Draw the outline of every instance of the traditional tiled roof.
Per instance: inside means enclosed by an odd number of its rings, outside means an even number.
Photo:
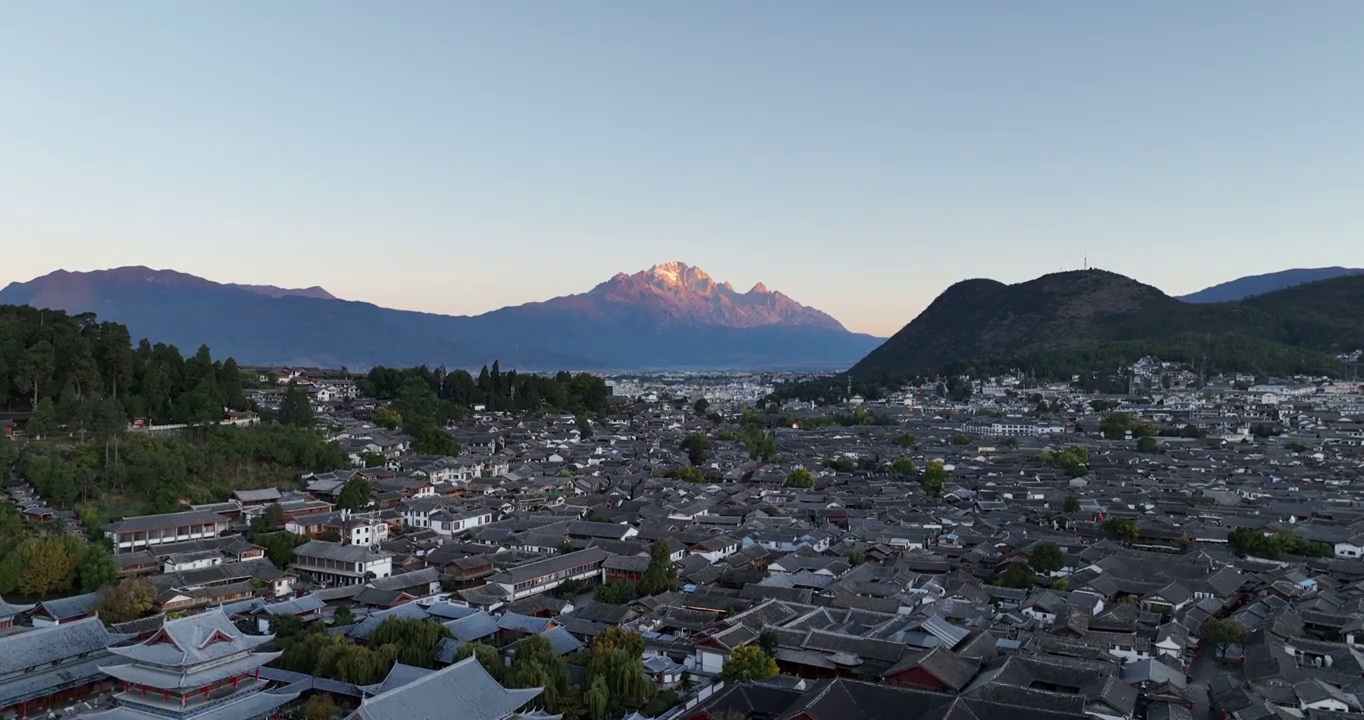
[[[540,695],[542,688],[510,689],[502,687],[472,656],[446,668],[433,672],[401,686],[365,699],[349,720],[416,720],[426,718],[456,717],[462,720],[501,720]]]
[[[153,515],[136,516],[123,519],[110,524],[108,530],[119,533],[141,532],[167,528],[228,522],[219,512],[204,510],[193,510],[183,512]]]
[[[200,614],[166,621],[160,630],[141,644],[111,648],[111,652],[136,662],[165,667],[191,667],[224,659],[237,654],[244,654],[272,640],[274,636],[248,636],[236,628],[220,608]],[[256,663],[255,668],[271,658],[265,658]]]
[[[32,609],[34,605],[18,605],[10,603],[0,597],[0,618],[12,617]]]
[[[0,637],[0,677],[89,653],[102,651],[113,642],[113,638],[98,618],[91,617],[68,623],[43,627]]]
[[[361,690],[368,696],[378,695],[411,683],[433,672],[433,670],[412,666],[401,663],[396,663],[382,682],[376,684],[360,686]]]

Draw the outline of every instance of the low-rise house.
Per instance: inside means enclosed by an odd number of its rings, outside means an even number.
[[[331,586],[360,585],[371,579],[387,577],[392,574],[392,554],[374,550],[367,546],[343,544],[318,540],[311,540],[295,549],[291,567],[298,573],[323,584]]]
[[[111,540],[116,553],[129,552],[158,545],[198,539],[206,539],[218,537],[229,529],[229,521],[219,513],[212,511],[188,511],[175,513],[130,517],[108,524],[106,534]]]

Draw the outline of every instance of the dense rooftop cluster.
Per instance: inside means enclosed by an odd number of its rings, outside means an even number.
[[[188,636],[232,652],[270,642],[270,654],[243,652],[226,676],[188,666],[195,687],[178,686],[185,718],[195,717],[194,693],[204,691],[248,720],[281,707],[351,708],[356,717],[385,718],[439,706],[441,692],[459,699],[462,717],[853,717],[1096,718],[1319,717],[1323,712],[1364,713],[1364,516],[1357,499],[1364,456],[1364,399],[1357,384],[1225,377],[1195,383],[1186,370],[1142,364],[1127,395],[1097,395],[1013,377],[974,380],[956,399],[942,387],[909,388],[878,401],[855,397],[839,405],[741,403],[731,377],[713,400],[653,388],[637,377],[597,415],[476,411],[445,426],[455,453],[415,453],[411,434],[376,424],[392,404],[360,395],[346,377],[289,377],[351,468],[300,474],[290,487],[235,490],[230,500],[115,520],[104,526],[121,581],[113,588],[63,599],[4,605],[0,647],[70,633],[71,657],[41,658],[46,667],[80,666],[78,687],[34,684],[32,673],[0,677],[1,702],[22,709],[131,679],[158,688],[152,670],[100,668],[153,653],[133,648]],[[159,709],[126,688],[97,708],[102,717],[130,717]],[[6,489],[24,514],[56,512],[19,476]],[[103,665],[86,662],[96,626]]]

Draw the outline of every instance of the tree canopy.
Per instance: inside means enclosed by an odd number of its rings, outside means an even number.
[[[815,481],[813,476],[809,471],[804,468],[796,468],[787,475],[785,484],[787,488],[808,489],[815,487]]]
[[[726,683],[747,682],[770,678],[778,673],[778,667],[774,658],[769,655],[756,645],[745,645],[734,649],[722,666],[721,677]]]
[[[670,552],[667,541],[660,539],[654,541],[650,547],[650,561],[637,587],[639,595],[655,595],[677,589],[678,582],[676,569],[670,559]]]
[[[204,345],[187,358],[174,346],[142,340],[135,348],[125,325],[98,321],[94,313],[71,314],[22,306],[0,306],[0,407],[23,411],[41,409],[40,425],[59,426],[74,434],[99,434],[121,429],[129,419],[137,418],[156,423],[200,423],[220,420],[224,409],[246,410],[242,374],[234,360],[215,361]]]
[[[921,477],[921,485],[925,493],[930,497],[940,497],[948,475],[944,463],[938,459],[927,465]]]
[[[1051,573],[1062,569],[1065,564],[1065,558],[1060,548],[1055,543],[1043,542],[1035,546],[1030,553],[1029,563],[1032,569],[1040,573]]]

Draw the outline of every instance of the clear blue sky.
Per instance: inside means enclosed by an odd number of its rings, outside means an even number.
[[[616,273],[679,258],[743,289],[760,280],[863,331],[890,334],[955,280],[984,276],[1013,282],[1089,261],[1177,293],[1242,275],[1297,266],[1364,265],[1364,2],[856,2],[301,2],[76,2],[36,0],[0,4],[0,284],[52,271],[138,264],[172,268],[224,281],[324,286],[339,295],[396,307],[462,314],[584,290]]]

